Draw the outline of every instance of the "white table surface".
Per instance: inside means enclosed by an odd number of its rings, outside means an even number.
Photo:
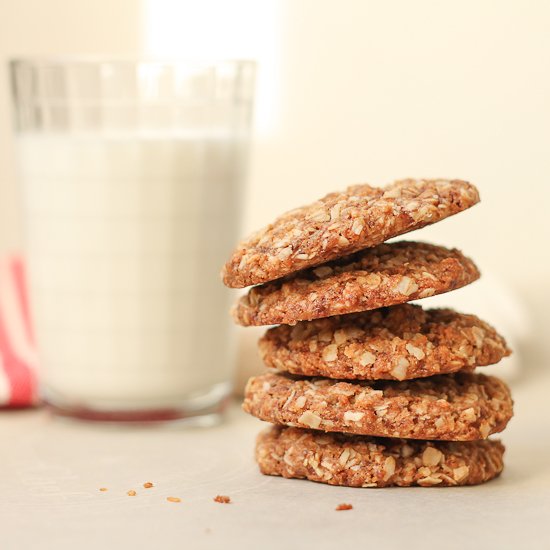
[[[116,548],[149,549],[253,548],[262,550],[288,548],[427,548],[436,544],[444,549],[493,548],[550,549],[550,444],[547,418],[550,412],[549,378],[534,377],[531,382],[520,380],[515,383],[516,416],[502,437],[507,447],[505,474],[499,479],[482,486],[466,488],[358,489],[332,487],[310,482],[260,476],[252,458],[254,439],[262,424],[233,407],[225,424],[209,429],[176,429],[114,428],[54,419],[45,411],[2,411],[0,418],[2,484],[0,490],[0,546],[1,550],[45,548],[60,549]],[[217,504],[211,499],[219,493],[231,496],[231,505]],[[341,503],[353,503],[353,511],[335,512],[335,506]],[[182,503],[167,503],[166,496],[181,497]],[[156,487],[146,490],[141,487],[145,481],[153,481]],[[128,489],[136,489],[137,497],[126,496]],[[108,487],[108,492],[99,492],[99,487]]]

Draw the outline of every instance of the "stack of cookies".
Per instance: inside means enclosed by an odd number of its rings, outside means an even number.
[[[436,222],[471,207],[480,200],[475,186],[460,180],[402,180],[380,189],[362,184],[328,195],[314,204],[288,212],[241,244],[222,270],[225,284],[236,289],[255,284],[233,309],[236,322],[242,325],[273,325],[260,340],[260,351],[269,373],[252,378],[246,386],[243,410],[274,425],[258,437],[256,455],[262,473],[355,487],[472,485],[490,480],[502,471],[504,446],[488,436],[504,429],[512,414],[512,400],[507,386],[497,378],[474,372],[475,367],[496,363],[511,353],[501,335],[479,318],[447,309],[428,309],[406,303],[456,289],[480,278],[474,262],[455,249],[411,241],[384,243],[391,238]]]

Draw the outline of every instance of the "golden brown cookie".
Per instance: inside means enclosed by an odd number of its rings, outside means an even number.
[[[466,209],[480,201],[477,189],[469,183],[461,180],[423,180],[405,179],[383,187],[372,187],[368,185],[355,185],[342,192],[331,193],[315,203],[287,212],[240,244],[224,267],[222,273],[224,283],[229,287],[240,288],[273,280],[297,271],[329,261],[381,243],[391,238],[436,222]]]
[[[268,373],[250,379],[246,387],[243,408],[246,412],[271,423],[318,430],[397,438],[464,441],[488,438],[490,434],[502,431],[512,416],[513,404],[508,387],[499,378],[471,373],[457,373],[405,381],[346,382],[322,378],[307,379],[285,374]]]
[[[233,312],[236,322],[243,325],[295,324],[299,321],[308,320],[374,309],[406,302],[446,292],[467,285],[480,277],[479,271],[473,262],[456,249],[450,249],[426,243],[404,241],[377,246],[314,268],[308,269],[291,276],[254,287],[239,300]]]
[[[488,440],[464,442],[434,442],[376,438],[341,434],[325,434],[311,430],[274,426],[258,435],[256,450],[256,459],[262,473],[350,487],[420,486],[426,487],[439,486],[475,485],[488,481],[499,475],[503,468],[504,446],[497,440]]]
[[[473,367],[494,364],[511,353],[502,337],[489,325],[473,315],[460,314],[450,309],[424,309],[417,305],[403,304],[365,312],[301,322],[294,326],[282,325],[269,329],[259,342],[260,354],[268,367],[296,374],[310,376],[321,376],[339,379],[361,379],[368,380],[385,379],[404,380],[473,369]]]

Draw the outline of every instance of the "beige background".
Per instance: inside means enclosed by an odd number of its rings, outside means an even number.
[[[550,4],[542,0],[441,2],[437,1],[271,0],[264,3],[242,0],[230,4],[213,0],[200,3],[162,0],[144,3],[130,0],[85,2],[22,0],[0,2],[0,63],[12,55],[98,54],[213,55],[258,57],[261,63],[256,138],[254,142],[243,232],[258,227],[283,210],[350,183],[365,181],[380,184],[402,176],[460,177],[478,184],[484,201],[471,212],[423,231],[420,237],[460,247],[476,259],[483,271],[495,273],[527,304],[542,338],[549,326],[547,289],[550,276],[550,260],[546,241],[550,228],[547,210],[550,203],[550,108],[547,101],[550,96]],[[0,71],[0,248],[15,248],[20,242],[6,73]]]

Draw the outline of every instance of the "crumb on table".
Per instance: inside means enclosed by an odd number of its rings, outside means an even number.
[[[353,509],[353,507],[351,504],[343,503],[341,504],[340,504],[336,507],[336,511],[344,511]]]
[[[218,495],[213,499],[215,502],[227,504],[232,502],[229,496],[222,495]]]

